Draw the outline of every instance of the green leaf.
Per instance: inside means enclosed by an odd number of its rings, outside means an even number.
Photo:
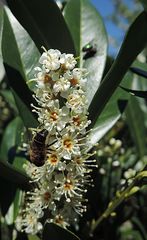
[[[0,148],[0,161],[7,162],[11,163],[13,166],[15,170],[15,167],[17,171],[24,172],[23,165],[26,161],[25,155],[23,156],[19,155],[18,147],[21,147],[22,143],[22,134],[24,130],[24,127],[22,121],[19,117],[16,117],[15,119],[10,122],[5,130],[2,140]]]
[[[22,193],[21,191],[17,189],[15,195],[14,199],[10,206],[9,207],[9,208],[5,216],[5,220],[7,224],[8,225],[12,225],[14,222],[18,214],[20,208],[21,200],[21,196],[22,198],[21,193]]]
[[[37,66],[40,55],[34,43],[28,34],[14,17],[10,11],[7,7],[4,7],[4,24],[3,28],[2,47],[2,53],[5,64],[6,63],[15,69],[18,70],[21,75],[24,79],[26,81],[32,78],[34,73],[34,67],[36,67]]]
[[[28,176],[21,171],[19,170],[15,167],[15,168],[11,165],[2,161],[0,161],[0,177],[8,181],[9,182],[13,183],[19,188],[23,190],[26,189],[24,190],[29,190],[30,188],[29,180],[30,180]]]
[[[35,119],[35,114],[32,113],[31,104],[35,102],[30,92],[18,71],[10,67],[9,65],[5,64],[4,64],[8,79],[8,82],[11,87],[11,90],[13,94],[18,110],[23,121],[25,126],[28,128],[31,127],[37,127],[38,125],[37,116]],[[20,91],[21,90],[23,91]]]
[[[3,26],[3,9],[4,8],[0,7],[0,83],[4,77],[5,73],[4,67],[3,64],[2,54],[1,49],[2,36]]]
[[[16,105],[14,97],[11,91],[6,89],[2,90],[0,90],[0,93],[4,98],[7,103],[16,115],[18,115],[18,111]]]
[[[38,236],[34,235],[28,235],[28,240],[40,240],[40,238]]]
[[[93,129],[90,134],[89,137],[91,145],[91,147],[101,139],[115,124],[119,119],[125,108],[130,97],[130,95],[122,90],[121,88],[118,88],[109,101],[105,107],[102,113],[99,117],[95,123],[95,124],[93,127]],[[132,85],[132,79],[133,77],[131,73],[127,73],[122,82],[123,85],[128,87]]]
[[[137,97],[131,96],[129,103],[126,110],[126,120],[128,124],[132,137],[137,149],[138,154],[139,152],[139,157],[142,157],[147,154],[146,143],[146,136],[147,116],[147,112],[146,103],[145,99],[142,99]],[[147,81],[145,78],[141,77],[140,77],[136,74],[134,74],[133,86],[131,87],[135,90],[139,90],[142,91],[147,90]],[[137,61],[135,61],[133,65],[133,67],[137,67],[142,69],[145,70],[147,69],[147,64],[145,63],[141,63]]]
[[[93,122],[93,126],[97,119],[100,115],[110,98],[120,83],[122,79],[127,71],[129,67],[135,59],[138,54],[142,51],[145,46],[147,42],[147,31],[145,31],[145,30],[147,26],[147,14],[146,12],[142,12],[136,19],[130,27],[121,47],[120,51],[117,57],[109,71],[103,80],[101,85],[100,86],[93,99],[89,109],[89,117]]]
[[[81,240],[78,237],[68,230],[65,229],[55,224],[51,223],[47,223],[44,228],[43,235],[43,240],[49,240],[49,238],[55,240],[63,239],[66,240]]]
[[[80,56],[80,60],[79,62],[81,67],[87,68],[89,73],[87,79],[88,80],[86,94],[90,105],[90,103],[93,97],[99,86],[103,73],[106,60],[107,48],[107,37],[104,25],[101,17],[97,11],[90,3],[88,0],[70,0],[66,5],[64,13],[65,19],[70,30],[74,41],[77,56]],[[84,53],[82,52],[82,48],[91,41],[93,46],[95,47],[97,52],[91,57],[85,60],[83,60]]]
[[[17,147],[20,143],[21,139],[21,135],[23,128],[23,124],[20,118],[18,117],[15,118],[15,119],[10,122],[5,131],[3,136],[0,148],[0,152],[1,160],[3,161],[7,161],[9,157],[10,162],[14,162],[11,159],[16,156],[11,156],[11,150],[15,147]]]
[[[126,112],[126,118],[132,137],[134,142],[136,146],[137,150],[138,153],[140,158],[147,154],[146,143],[146,128],[145,123],[144,114],[142,110],[140,105],[140,101],[135,97],[132,96],[127,107]]]
[[[13,92],[18,109],[26,127],[34,127],[38,125],[36,120],[31,111],[30,105],[33,101],[31,92],[29,91],[28,87],[25,82],[33,76],[34,67],[37,65],[38,61],[40,55],[36,47],[31,39],[27,33],[17,21],[13,16],[9,10],[5,6],[4,13],[4,26],[3,30],[2,49],[3,58],[5,63],[5,66],[7,73],[10,87],[14,90],[11,92]]]
[[[22,25],[28,32],[32,38],[35,42],[39,50],[41,50],[41,46],[43,45],[46,49],[53,48],[58,49],[62,51],[63,52],[69,53],[74,53],[74,47],[70,34],[60,10],[54,1],[52,1],[44,0],[43,2],[34,0],[12,0],[14,1],[8,0],[8,4],[10,8],[16,17]]]
[[[136,79],[136,84],[134,85],[134,89],[137,89],[142,91],[146,91],[147,89],[147,79],[146,79],[142,77],[137,76],[139,75],[134,74],[134,75]],[[147,112],[146,101],[145,99],[137,98],[140,105],[140,107],[142,111],[144,114],[145,125],[147,128]],[[143,69],[145,72],[147,69],[147,65],[146,63],[138,62],[140,61],[136,61],[133,63],[133,67],[137,67]]]
[[[1,164],[0,162],[0,187],[1,191],[0,204],[0,208],[3,216],[5,216],[5,215],[7,212],[9,208],[15,197],[16,191],[16,186],[12,181],[8,181],[5,177],[5,180],[2,176],[1,178],[1,171],[3,171],[3,167],[2,169]]]

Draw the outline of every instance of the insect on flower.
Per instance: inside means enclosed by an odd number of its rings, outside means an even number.
[[[45,129],[42,130],[36,133],[36,135],[34,136],[32,141],[30,145],[29,156],[30,161],[36,165],[36,166],[40,167],[44,165],[46,158],[46,140],[48,133],[49,132]]]
[[[96,54],[97,50],[97,46],[96,45],[93,41],[94,40],[91,41],[85,45],[82,49],[82,50],[85,54],[83,57],[84,61],[85,60],[92,57]]]

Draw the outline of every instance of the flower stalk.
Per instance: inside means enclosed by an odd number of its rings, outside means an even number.
[[[16,221],[16,226],[18,230],[31,234],[35,234],[39,232],[43,229],[43,224],[42,220],[45,216],[45,221],[52,222],[60,225],[65,228],[72,224],[77,223],[79,216],[83,214],[86,210],[86,205],[87,199],[85,199],[86,188],[87,184],[92,186],[92,182],[90,174],[92,167],[97,167],[96,162],[93,158],[94,153],[87,153],[89,142],[89,133],[86,129],[91,122],[88,118],[88,107],[85,93],[87,70],[82,68],[75,68],[77,62],[72,54],[63,54],[58,50],[51,49],[48,51],[43,47],[44,52],[39,60],[40,66],[35,68],[36,73],[35,78],[36,85],[33,96],[37,102],[37,107],[32,104],[33,112],[37,112],[39,124],[38,128],[31,131],[33,136],[30,150],[31,162],[25,165],[26,172],[31,179],[30,184],[35,184],[31,191],[27,192],[24,197],[24,205]]]

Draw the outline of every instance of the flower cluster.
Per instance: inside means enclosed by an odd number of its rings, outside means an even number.
[[[29,162],[25,167],[26,172],[30,176],[33,189],[25,194],[24,201],[23,211],[21,210],[16,222],[17,229],[29,233],[34,234],[40,231],[43,227],[44,217],[48,221],[58,224],[65,228],[78,219],[78,215],[82,215],[86,208],[85,204],[86,200],[84,195],[87,190],[85,189],[86,185],[92,185],[92,181],[90,177],[91,167],[96,167],[96,160],[92,159],[93,154],[87,153],[88,145],[88,131],[85,130],[90,123],[88,119],[87,102],[85,94],[85,89],[87,72],[86,69],[75,68],[77,62],[72,54],[66,54],[54,49],[45,50],[39,60],[40,66],[35,68],[36,74],[36,86],[34,92],[34,97],[37,103],[37,106],[32,105],[33,109],[38,115],[39,127],[33,130],[32,148],[31,151],[33,162]],[[37,139],[44,129],[47,136]],[[39,159],[41,164],[38,166]]]

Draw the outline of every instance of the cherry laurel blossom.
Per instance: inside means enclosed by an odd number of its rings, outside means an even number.
[[[25,193],[21,209],[16,221],[16,228],[20,231],[24,231],[29,234],[35,234],[43,230],[43,225],[46,221],[55,223],[65,228],[78,221],[78,216],[83,214],[86,210],[86,206],[87,198],[85,200],[86,186],[92,184],[90,173],[93,167],[97,167],[96,162],[93,158],[94,153],[87,153],[89,138],[87,128],[91,122],[88,118],[88,107],[85,90],[87,81],[86,77],[88,73],[86,69],[76,67],[77,61],[72,54],[66,54],[54,49],[47,50],[43,48],[44,51],[35,70],[35,79],[36,84],[34,92],[34,97],[37,103],[36,106],[32,105],[33,111],[37,113],[39,125],[38,128],[33,130],[32,135],[43,129],[47,129],[48,133],[45,142],[45,160],[43,166],[36,166],[35,163],[29,162],[25,165],[25,170],[31,179],[30,183],[32,187],[30,191]]]

